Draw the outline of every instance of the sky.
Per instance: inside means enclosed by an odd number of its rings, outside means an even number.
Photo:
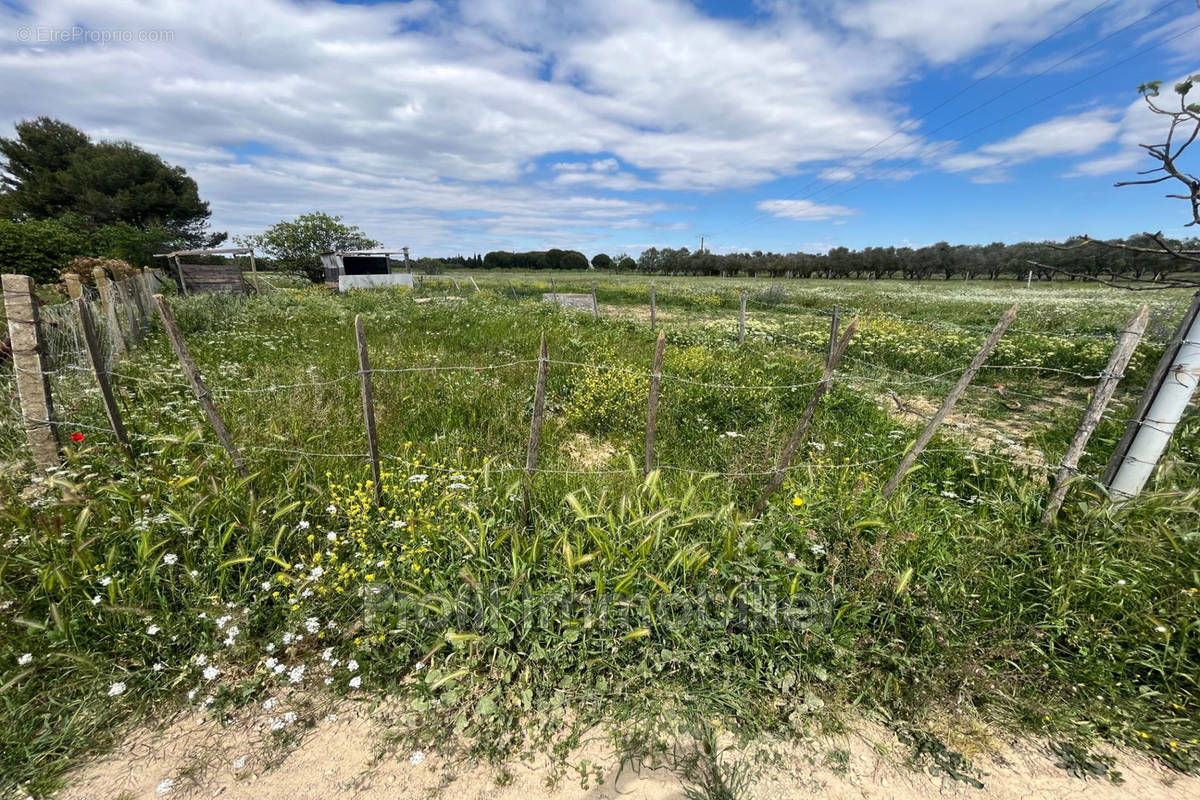
[[[41,115],[66,120],[98,139],[127,139],[186,169],[211,205],[213,229],[248,235],[310,210],[337,214],[389,247],[409,246],[416,257],[556,247],[634,256],[648,246],[734,251],[821,252],[829,248],[1058,239],[1081,233],[1113,238],[1146,230],[1195,234],[1182,201],[1164,199],[1165,186],[1112,187],[1152,164],[1137,145],[1162,141],[1165,121],[1146,110],[1135,89],[1150,79],[1172,83],[1200,69],[1200,11],[1195,0],[882,0],[569,0],[483,0],[352,3],[327,0],[0,0],[0,128]]]

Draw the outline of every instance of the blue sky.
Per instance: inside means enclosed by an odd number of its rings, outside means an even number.
[[[1195,1],[1095,0],[845,0],[729,2],[725,0],[487,0],[339,3],[317,0],[4,1],[0,3],[0,124],[44,114],[64,119],[100,138],[127,138],[187,168],[214,209],[214,228],[245,234],[312,209],[341,215],[390,246],[409,245],[417,256],[552,247],[635,254],[648,245],[696,247],[702,234],[711,250],[824,250],[830,247],[1060,238],[1081,233],[1111,237],[1150,229],[1182,234],[1187,211],[1158,187],[1112,187],[1146,165],[1137,143],[1159,141],[1164,125],[1139,105],[1137,84],[1200,72],[1200,14]]]

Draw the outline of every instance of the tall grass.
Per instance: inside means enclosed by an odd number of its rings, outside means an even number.
[[[666,381],[660,415],[659,464],[742,475],[720,478],[668,469],[642,477],[638,416],[646,385],[632,376],[552,363],[542,468],[532,483],[533,518],[524,519],[521,476],[534,364],[484,368],[533,358],[541,329],[549,331],[553,359],[646,370],[653,341],[645,327],[481,294],[464,302],[418,304],[403,293],[280,292],[257,298],[190,298],[175,301],[176,316],[255,473],[242,481],[210,438],[161,336],[117,367],[121,402],[137,441],[140,467],[127,466],[104,432],[88,428],[61,471],[31,480],[15,469],[2,477],[0,572],[0,775],[36,795],[50,791],[71,761],[110,742],[128,722],[207,703],[215,713],[289,687],[400,694],[426,728],[490,758],[555,744],[594,721],[686,713],[752,731],[794,731],[820,709],[856,707],[917,727],[932,709],[948,708],[1073,742],[1101,737],[1142,747],[1179,769],[1196,770],[1200,686],[1200,564],[1194,467],[1178,466],[1162,475],[1154,491],[1118,509],[1082,481],[1053,530],[1039,526],[1043,472],[1005,459],[965,455],[950,432],[891,499],[877,492],[915,428],[889,415],[867,392],[842,384],[825,400],[802,462],[761,520],[747,516],[777,447],[812,390],[747,388],[812,382],[822,355],[759,337],[740,349],[723,328],[677,321],[670,333]],[[374,506],[363,459],[364,448],[350,321],[366,318],[385,466],[382,507]],[[56,377],[63,418],[100,427],[104,416],[84,379]],[[1049,458],[1075,422],[1068,415],[1044,421]],[[600,467],[580,463],[579,447],[608,445]],[[392,372],[417,365],[474,366],[480,371]],[[1195,420],[1181,430],[1179,452],[1196,452]],[[8,417],[0,432],[15,458],[20,439]]]

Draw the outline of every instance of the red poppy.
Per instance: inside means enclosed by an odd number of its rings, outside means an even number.
[[[81,443],[85,440],[85,435],[80,432],[74,432],[70,434],[71,440],[76,443]]]

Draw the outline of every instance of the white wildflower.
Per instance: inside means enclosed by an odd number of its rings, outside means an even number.
[[[414,474],[408,478],[408,483],[424,483],[428,478],[428,474]]]
[[[362,681],[361,676],[355,676],[348,682],[348,686],[353,689],[358,689],[361,685]]]
[[[422,763],[425,759],[425,755],[423,751],[417,750],[410,755],[409,762],[411,766],[416,766]]]
[[[232,768],[239,770],[245,767],[247,760],[247,756],[243,755],[235,759],[232,763]]]
[[[99,605],[102,601],[102,597],[100,595],[96,595],[91,598],[91,602],[93,606]]]
[[[302,680],[306,669],[305,665],[302,664],[295,667],[288,672],[288,678],[290,683],[295,684],[300,683]]]
[[[146,630],[147,634],[152,636],[158,633],[162,629],[157,625],[152,623]]]
[[[448,485],[448,489],[462,490],[469,489],[468,485],[464,483],[456,482]]]
[[[295,637],[289,632],[285,632],[282,637],[282,642],[285,646],[291,644]]]
[[[172,565],[176,564],[178,560],[178,556],[173,553],[168,553],[163,555],[163,562],[167,565]]]
[[[277,704],[277,698],[272,697],[263,702],[262,707],[265,710],[272,710]]]
[[[28,664],[32,662],[33,658],[31,653],[25,653],[19,657],[17,661],[18,665],[23,666]]]
[[[111,684],[108,690],[107,695],[111,697],[119,696],[125,692],[126,688],[126,683],[118,681]]]
[[[347,663],[347,670],[353,673],[357,671],[359,667],[359,663],[354,659],[350,659]]]
[[[270,657],[265,660],[264,665],[269,670],[275,668],[277,661],[274,657]]]
[[[320,629],[320,624],[318,619],[314,617],[306,618],[305,625],[306,630],[310,633],[317,633]]]
[[[102,587],[107,587],[112,583],[112,579],[110,576],[106,576],[99,581],[99,582]]]
[[[175,784],[175,780],[169,777],[164,779],[156,786],[156,794],[161,795],[165,795],[171,792]]]
[[[306,520],[301,520],[298,524],[298,530],[305,530],[310,527],[310,523]]]
[[[207,658],[206,654],[200,653],[195,656],[194,659],[195,664],[199,666],[203,666],[207,664]]]
[[[324,574],[324,570],[321,566],[316,566],[312,568],[309,574],[309,578],[315,580],[320,578]]]
[[[213,666],[208,666],[203,671],[202,675],[205,680],[212,680],[218,677],[221,673],[217,667]]]

